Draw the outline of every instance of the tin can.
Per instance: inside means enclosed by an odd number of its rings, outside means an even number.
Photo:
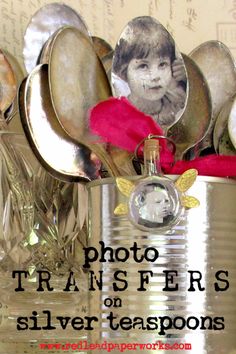
[[[138,230],[129,220],[127,216],[114,216],[114,210],[119,203],[125,203],[125,198],[119,191],[113,178],[88,183],[89,197],[89,246],[96,256],[89,264],[89,302],[90,316],[96,316],[98,320],[96,327],[90,331],[90,342],[95,343],[103,343],[103,347],[110,345],[113,353],[120,353],[123,342],[123,349],[151,353],[167,353],[180,349],[182,353],[203,354],[232,354],[236,348],[236,307],[235,303],[236,293],[236,184],[234,180],[200,176],[189,190],[189,194],[199,199],[201,205],[197,208],[185,210],[176,226],[160,234]],[[141,343],[147,346],[140,347]],[[175,175],[170,178],[176,179]]]

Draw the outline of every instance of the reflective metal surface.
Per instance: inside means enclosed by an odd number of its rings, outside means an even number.
[[[174,141],[176,145],[176,160],[182,159],[185,151],[189,148],[198,143],[205,135],[209,126],[211,119],[211,98],[208,85],[203,75],[198,67],[190,57],[183,55],[183,57],[187,70],[189,82],[189,96],[185,110],[178,122],[169,129],[168,134]]]
[[[232,141],[234,141],[235,129],[234,115],[235,107],[235,96],[232,96],[231,98],[226,101],[217,117],[214,128],[213,135],[213,141],[216,152],[222,151],[223,149],[223,153],[226,153],[225,148],[221,145],[226,145],[223,143],[227,140],[229,140],[233,148],[233,146],[230,140],[230,136],[232,137]],[[229,151],[233,152],[234,148]],[[229,120],[230,117],[230,122]],[[235,152],[236,154],[236,149]]]
[[[53,41],[54,38],[61,29],[61,28],[59,29],[53,33],[45,43],[43,46],[43,47],[38,59],[39,64],[49,64],[50,55],[51,45]]]
[[[115,51],[112,51],[109,53],[101,59],[102,63],[107,75],[109,81],[111,84],[111,77],[112,63],[114,52]]]
[[[40,327],[46,323],[47,317],[43,311],[47,310],[51,312],[51,318],[53,323],[57,322],[56,316],[67,316],[72,318],[76,316],[85,316],[88,308],[86,295],[87,287],[86,277],[81,273],[75,272],[75,277],[80,290],[79,292],[63,292],[68,279],[68,275],[60,276],[51,275],[50,284],[55,290],[48,292],[45,286],[45,291],[40,293],[36,291],[38,287],[38,275],[31,275],[26,279],[24,279],[24,285],[25,291],[16,293],[15,290],[17,284],[10,271],[0,271],[1,279],[2,283],[0,295],[1,308],[0,313],[0,354],[41,354],[40,343],[52,343],[56,339],[57,343],[64,343],[68,342],[72,343],[87,340],[87,334],[85,330],[75,331],[69,322],[66,328],[66,340],[65,337],[65,331],[59,326],[55,327],[55,330],[36,330],[29,334],[29,331],[20,331],[16,330],[16,326],[17,318],[21,316],[29,317],[32,316],[32,311],[37,311],[37,320]],[[54,353],[59,350],[46,349],[42,350],[46,354]],[[89,354],[85,351],[80,351],[80,354]],[[72,353],[70,350],[66,353]]]
[[[231,101],[232,102],[231,107],[231,108],[228,119],[228,126],[227,124],[230,139],[235,149],[236,149],[236,96],[234,96]]]
[[[92,36],[92,40],[96,53],[100,59],[101,59],[112,51],[113,51],[113,49],[110,44],[103,39],[101,38],[96,36]]]
[[[53,3],[45,5],[41,8],[35,13],[27,27],[24,37],[24,47],[23,54],[25,66],[28,73],[30,73],[37,64],[38,58],[42,49],[44,44],[53,33],[58,29],[66,25],[70,25],[76,27],[88,37],[89,37],[88,29],[83,20],[76,11],[67,5],[60,3]]]
[[[50,41],[46,52],[49,59],[48,79],[50,88],[50,96],[55,114],[54,114],[61,126],[70,137],[80,143],[86,146],[96,154],[105,166],[110,176],[117,176],[119,173],[111,157],[106,149],[106,145],[100,142],[98,138],[90,133],[89,124],[88,125],[89,110],[99,102],[104,100],[111,96],[111,89],[106,74],[100,61],[96,54],[93,46],[82,33],[73,27],[66,26],[57,31]]]
[[[48,80],[48,66],[45,64],[36,67],[22,85],[19,94],[19,103],[20,113],[25,132],[32,148],[35,154],[45,168],[54,176],[66,181],[78,181],[80,180],[87,181],[98,178],[98,174],[97,167],[99,164],[95,155],[82,145],[72,140],[64,131],[61,127],[55,115],[53,108],[51,104]]]
[[[12,103],[16,95],[16,78],[13,70],[3,51],[0,50],[0,112],[4,113],[9,107]]]
[[[16,58],[10,53],[8,51],[4,50],[3,52],[11,66],[12,69],[14,73],[16,84],[17,91],[21,83],[24,78],[24,74],[22,69]],[[15,91],[15,96],[13,101],[10,106],[4,114],[6,122],[9,123],[13,117],[17,114],[18,109],[17,98],[16,92]],[[14,131],[21,132],[20,129],[19,130],[17,126],[17,129],[14,129]]]
[[[194,354],[230,354],[236,347],[236,339],[235,335],[236,325],[236,288],[235,284],[236,270],[235,254],[236,250],[236,181],[221,178],[199,177],[189,190],[189,194],[196,196],[200,202],[200,207],[183,212],[181,221],[175,228],[164,234],[157,234],[139,231],[132,225],[125,216],[114,216],[114,210],[117,204],[124,201],[124,197],[118,192],[113,179],[107,179],[92,182],[88,184],[90,209],[89,210],[89,245],[100,251],[100,240],[115,251],[119,246],[128,249],[136,242],[140,249],[140,255],[149,247],[153,247],[159,251],[159,258],[153,263],[148,262],[136,263],[131,256],[126,262],[101,262],[97,261],[91,264],[93,272],[103,271],[103,290],[90,291],[90,314],[99,317],[99,322],[95,330],[90,333],[90,340],[100,342],[105,339],[110,342],[121,343],[155,343],[159,340],[166,343],[191,343],[192,350],[180,351],[186,354],[190,352]],[[116,317],[115,324],[123,317],[131,317],[138,316],[145,319],[149,316],[190,317],[224,317],[225,330],[189,329],[177,330],[172,328],[167,330],[165,335],[159,335],[157,330],[140,330],[139,326],[130,330],[111,330],[108,324],[107,315],[112,311]],[[228,271],[230,287],[226,292],[216,292],[214,286],[216,281],[215,274],[219,270]],[[201,292],[195,282],[195,292],[187,291],[190,287],[190,277],[189,270],[201,272],[202,276],[201,284],[205,289]],[[163,271],[176,270],[178,274],[169,285],[174,286],[178,283],[178,291],[163,291],[165,284],[165,279]],[[114,272],[118,270],[127,271],[127,277],[122,274],[119,277],[128,281],[128,288],[124,291],[113,292],[113,284],[115,281],[120,288],[125,284],[114,279]],[[145,283],[146,291],[136,291],[140,285],[139,270],[153,271],[153,277],[149,277],[149,284]],[[105,306],[103,301],[107,298],[120,298],[122,302],[122,307]],[[148,353],[156,353],[156,350],[148,350]],[[105,258],[109,258],[109,250]],[[160,353],[170,353],[164,350]],[[117,354],[119,350],[112,351]]]
[[[110,86],[101,63],[96,54],[93,46],[83,34],[77,29],[70,27],[65,27],[58,31],[51,44],[49,64],[49,80],[52,103],[58,119],[61,125],[70,136],[78,141],[82,138],[86,139],[85,135],[89,135],[88,118],[88,113],[89,109],[99,102],[106,99],[111,95]]]
[[[219,146],[218,151],[220,155],[232,155],[230,156],[236,155],[236,151],[234,145],[233,145],[231,140],[230,137],[227,125],[226,126],[220,138],[219,142]]]
[[[224,133],[225,129],[227,129],[229,115],[232,107],[233,99],[234,98],[230,98],[223,106],[218,115],[216,119],[216,120],[213,132],[213,142],[215,151],[218,152],[219,150],[219,146],[220,140]]]
[[[216,118],[223,105],[236,91],[236,72],[234,60],[228,48],[221,42],[213,40],[214,41],[209,41],[202,44],[193,50],[189,55],[196,63],[199,67],[204,75],[209,86],[212,100],[212,121],[207,136],[204,138],[203,147],[208,147],[212,145],[212,134]]]

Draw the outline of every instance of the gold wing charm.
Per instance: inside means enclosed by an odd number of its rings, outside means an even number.
[[[192,186],[196,179],[198,174],[198,171],[195,169],[190,169],[186,171],[177,179],[177,180],[175,183],[176,188],[181,192],[183,193],[185,192]]]
[[[114,213],[116,215],[127,215],[128,213],[128,205],[123,203],[120,204],[115,208]]]
[[[124,178],[120,177],[119,177],[117,178],[116,179],[116,184],[119,191],[125,196],[129,198],[131,194],[135,187],[134,183]],[[127,215],[128,213],[128,204],[122,203],[121,203],[115,208],[114,213],[116,215]]]
[[[119,190],[124,196],[129,197],[134,189],[135,186],[134,183],[124,178],[120,177],[119,177],[117,178],[116,179],[116,184]]]
[[[198,199],[192,196],[183,196],[181,199],[181,205],[186,208],[194,208],[199,206],[200,204],[200,203]]]
[[[192,186],[195,181],[197,177],[198,173],[196,169],[191,169],[184,172],[177,180],[174,187],[171,187],[177,192],[175,188],[180,192],[176,194],[180,197],[176,197],[179,201],[181,206],[186,209],[198,207],[200,203],[196,197],[190,196],[185,195],[185,192]],[[121,194],[127,198],[132,198],[132,193],[136,193],[135,184],[131,181],[122,177],[116,178],[116,183],[117,187]],[[121,203],[114,209],[114,214],[118,216],[125,215],[129,214],[129,203],[127,199],[127,202]],[[143,187],[144,188],[142,183],[146,184],[143,181],[140,185],[141,191]],[[135,225],[139,226],[138,220],[135,220]],[[139,192],[140,194],[140,189]]]
[[[186,196],[184,193],[192,186],[196,179],[199,172],[195,169],[190,169],[186,171],[176,180],[175,184],[176,188],[183,194],[181,197],[181,205],[186,208],[193,208],[197,207],[201,204],[200,203],[198,199],[192,196]]]

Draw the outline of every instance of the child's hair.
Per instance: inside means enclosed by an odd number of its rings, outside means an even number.
[[[138,17],[131,21],[127,27],[123,36],[119,41],[116,47],[116,54],[113,60],[113,72],[116,74],[126,81],[127,81],[127,70],[129,63],[132,59],[142,59],[147,57],[150,52],[160,57],[169,57],[172,63],[176,59],[175,54],[175,45],[174,41],[165,28],[153,18],[148,16]]]
[[[138,197],[138,202],[142,205],[144,205],[146,201],[147,194],[148,194],[154,191],[161,193],[164,196],[168,195],[167,194],[167,192],[165,188],[162,184],[158,183],[154,182],[156,183],[150,183],[145,186],[145,190],[143,192],[142,191]]]

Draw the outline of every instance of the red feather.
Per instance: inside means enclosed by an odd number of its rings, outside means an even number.
[[[98,135],[103,138],[104,142],[110,143],[113,145],[133,153],[139,143],[150,134],[157,135],[164,135],[164,133],[160,126],[149,116],[140,111],[128,101],[125,97],[117,98],[112,97],[107,100],[100,103],[93,107],[90,111],[90,115],[89,119],[91,132],[96,135]],[[169,168],[173,161],[173,156],[167,147],[167,143],[164,139],[160,140],[161,152],[161,163],[164,168],[166,163]]]

